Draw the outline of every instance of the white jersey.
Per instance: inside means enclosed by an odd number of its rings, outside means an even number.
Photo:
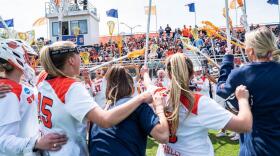
[[[37,107],[35,101],[34,102],[35,97],[32,89],[7,79],[1,79],[0,83],[7,84],[12,86],[12,92],[6,94],[6,97],[0,99],[0,156],[16,156],[29,155],[27,156],[36,155],[32,151],[39,132],[39,127],[37,115]]]
[[[154,79],[154,80],[153,84],[158,87],[168,87],[169,83],[169,80],[166,78],[161,78],[163,79],[158,78]]]
[[[214,156],[214,152],[211,141],[208,136],[208,130],[211,129],[219,130],[225,127],[232,117],[232,114],[221,107],[213,100],[210,98],[205,96],[201,96],[196,102],[192,111],[187,118],[188,111],[184,105],[180,104],[179,117],[179,126],[176,133],[177,138],[177,142],[173,143],[161,144],[158,149],[157,156]]]
[[[106,102],[106,90],[107,82],[105,78],[100,78],[102,79],[94,79],[93,85],[95,93],[95,100],[98,105],[102,108],[105,108]]]
[[[42,128],[41,126],[41,130],[43,134],[54,133],[66,134],[68,138],[67,144],[62,146],[62,149],[56,152],[50,152],[46,151],[44,155],[57,156],[66,156],[70,155],[77,156],[83,156],[88,155],[86,140],[86,122],[85,117],[88,112],[98,106],[88,92],[85,87],[81,82],[76,82],[74,79],[57,77],[49,80],[45,80],[39,84],[38,88],[39,94],[38,92],[39,108],[40,112],[39,112]]]
[[[209,87],[210,83],[209,81],[206,77],[200,76],[197,77],[197,76],[193,78],[192,82],[197,85],[197,90],[199,93],[208,97],[210,97],[209,93],[210,89],[210,85]]]

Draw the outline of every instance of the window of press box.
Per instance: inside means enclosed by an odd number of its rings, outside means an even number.
[[[52,36],[58,36],[59,34],[59,26],[58,22],[52,22]],[[63,23],[62,21],[62,35],[69,35],[69,26],[68,21],[64,21]]]
[[[74,29],[78,27],[80,29],[79,34],[86,34],[88,33],[87,20],[75,20],[70,22],[71,30],[71,35],[74,35]]]
[[[58,22],[52,22],[52,36],[58,36],[58,29],[59,27]]]
[[[69,25],[68,21],[64,21],[63,23],[62,21],[62,35],[69,35]]]

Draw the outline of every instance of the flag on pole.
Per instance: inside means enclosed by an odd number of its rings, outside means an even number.
[[[189,12],[195,12],[195,3],[189,3],[191,4],[187,4],[187,5],[189,8]]]
[[[151,6],[151,15],[156,15],[156,6]],[[148,15],[149,13],[149,6],[145,6],[145,14]]]
[[[40,26],[47,24],[47,18],[45,17],[40,17],[42,18],[38,18],[33,24],[33,27]]]
[[[266,2],[272,5],[274,4],[277,5],[279,4],[279,1],[277,0],[269,0]]]
[[[14,23],[13,19],[8,19],[10,20],[5,20],[6,25],[9,27],[14,27]],[[0,28],[4,28],[4,26],[2,22],[0,20]]]
[[[111,9],[107,11],[106,12],[107,16],[109,17],[118,18],[118,10],[116,9]]]
[[[131,59],[136,58],[144,54],[145,53],[145,49],[141,49],[139,50],[135,50],[131,52],[130,51],[127,55],[127,57]]]
[[[243,0],[237,0],[237,2],[239,6],[239,7],[243,7],[244,5]]]

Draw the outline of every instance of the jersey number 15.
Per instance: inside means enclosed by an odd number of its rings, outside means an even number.
[[[51,107],[52,107],[53,103],[53,100],[45,96],[42,97],[41,93],[39,93],[38,96],[38,111],[39,119],[43,122],[44,126],[48,128],[52,128],[52,122],[51,120],[52,114],[50,110],[46,108],[46,106]]]

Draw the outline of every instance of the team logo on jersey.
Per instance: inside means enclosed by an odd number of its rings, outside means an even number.
[[[24,92],[27,94],[30,94],[30,90],[28,88],[24,88]]]
[[[7,43],[10,48],[15,49],[20,45],[17,45],[17,43],[13,41],[11,41]]]

